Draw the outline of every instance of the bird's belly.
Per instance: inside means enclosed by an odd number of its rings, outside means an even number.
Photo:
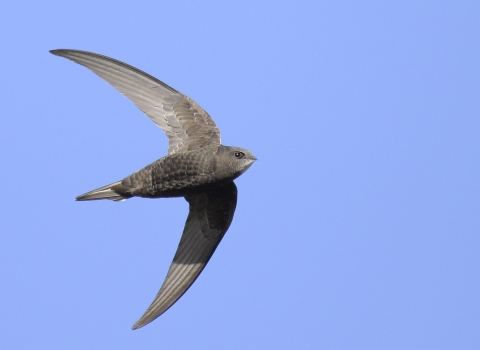
[[[154,177],[152,182],[148,185],[143,187],[140,191],[136,191],[132,194],[136,196],[147,198],[183,197],[191,194],[210,190],[217,187],[222,186],[231,181],[231,179],[216,178],[214,175],[183,174],[185,175]]]
[[[225,174],[225,172],[218,169],[214,158],[192,152],[164,157],[158,160],[137,172],[122,180],[122,185],[129,188],[129,193],[133,196],[149,198],[174,197],[181,197],[227,184],[233,180],[232,174]]]

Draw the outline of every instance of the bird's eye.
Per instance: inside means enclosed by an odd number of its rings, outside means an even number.
[[[236,158],[240,159],[244,158],[245,154],[242,152],[235,152],[234,155]]]

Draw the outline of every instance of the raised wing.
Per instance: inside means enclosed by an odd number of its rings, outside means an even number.
[[[190,287],[205,267],[230,225],[235,211],[237,199],[237,189],[235,183],[231,183],[213,191],[190,195],[185,197],[191,206],[182,237],[164,282],[154,300],[145,313],[134,325],[131,329],[136,329],[144,326],[158,317],[174,304]]]
[[[53,54],[64,57],[86,67],[105,80],[128,98],[156,124],[165,132],[169,140],[168,154],[204,147],[209,144],[220,144],[220,133],[216,125],[208,113],[199,106],[196,102],[150,75],[134,67],[117,60],[97,54],[83,51],[61,49],[49,51]]]

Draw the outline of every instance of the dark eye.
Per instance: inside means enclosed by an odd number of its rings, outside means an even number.
[[[242,152],[235,152],[234,155],[236,158],[240,159],[244,158],[245,154]]]

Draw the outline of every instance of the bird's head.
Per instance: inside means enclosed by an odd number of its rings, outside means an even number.
[[[228,177],[236,178],[245,172],[257,159],[251,152],[245,149],[237,147],[224,146],[220,146],[217,152],[217,155],[219,162],[217,162],[217,166],[221,172],[225,174]]]

